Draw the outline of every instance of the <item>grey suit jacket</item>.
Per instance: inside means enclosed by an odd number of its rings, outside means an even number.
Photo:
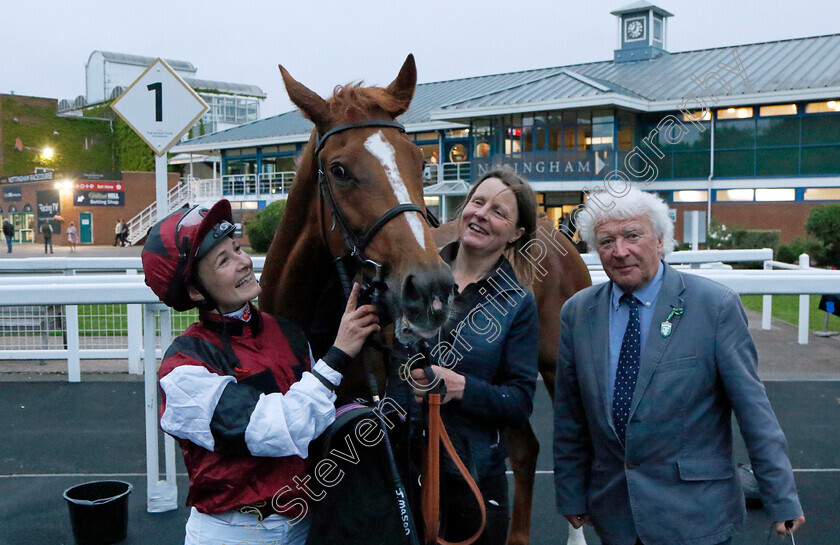
[[[556,501],[562,515],[590,513],[598,535],[609,545],[634,545],[637,536],[647,545],[718,544],[740,530],[745,513],[743,497],[732,459],[732,410],[737,418],[765,504],[773,520],[790,520],[802,515],[787,454],[786,441],[757,374],[757,354],[739,296],[726,287],[696,275],[683,275],[666,264],[661,288],[640,362],[640,367],[626,431],[626,448],[621,444],[615,432],[606,395],[609,340],[609,299],[612,282],[586,288],[567,301],[563,307],[555,402],[555,431],[554,446]],[[672,332],[666,338],[659,329],[673,307],[685,309],[683,315],[672,319]]]

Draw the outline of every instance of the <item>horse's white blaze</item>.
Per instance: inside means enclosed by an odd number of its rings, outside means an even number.
[[[397,167],[394,148],[387,140],[380,130],[366,139],[364,146],[367,151],[377,158],[383,168],[398,202],[402,204],[413,204]],[[422,223],[417,212],[408,212],[404,215],[420,247],[425,250],[425,241]]]

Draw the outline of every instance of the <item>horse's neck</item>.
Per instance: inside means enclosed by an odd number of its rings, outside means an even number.
[[[319,220],[321,215],[317,190],[317,171],[310,143],[289,194],[283,218],[270,247],[261,281],[263,292],[260,298],[261,308],[272,314],[291,319],[305,329],[317,309],[313,308],[327,277],[332,271],[331,257],[323,241]]]

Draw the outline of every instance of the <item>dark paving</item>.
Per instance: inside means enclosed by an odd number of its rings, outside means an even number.
[[[94,480],[121,479],[135,485],[130,497],[128,535],[125,544],[183,544],[183,526],[188,514],[186,507],[163,514],[146,513],[145,457],[143,411],[143,383],[138,381],[118,382],[0,382],[0,545],[73,544],[67,505],[61,493],[70,486]],[[827,472],[796,471],[796,479],[808,521],[797,536],[797,543],[809,545],[836,545],[840,531],[840,448],[840,382],[833,381],[768,382],[767,390],[789,442],[792,463],[795,469],[834,469]],[[554,511],[551,453],[551,409],[547,394],[540,388],[532,421],[543,446],[540,456],[532,523],[533,545],[564,545],[567,525]],[[764,544],[770,522],[762,512],[750,510],[744,532],[735,540],[736,545]],[[182,505],[187,485],[179,453],[179,500]],[[736,461],[748,461],[742,444],[737,445]],[[598,545],[599,540],[587,529],[588,544]]]

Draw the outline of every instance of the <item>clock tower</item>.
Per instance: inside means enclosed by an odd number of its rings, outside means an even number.
[[[644,0],[641,0],[612,12],[618,19],[618,37],[619,49],[615,50],[614,62],[625,62],[651,59],[667,53],[666,44],[667,18],[673,16],[673,14]]]

